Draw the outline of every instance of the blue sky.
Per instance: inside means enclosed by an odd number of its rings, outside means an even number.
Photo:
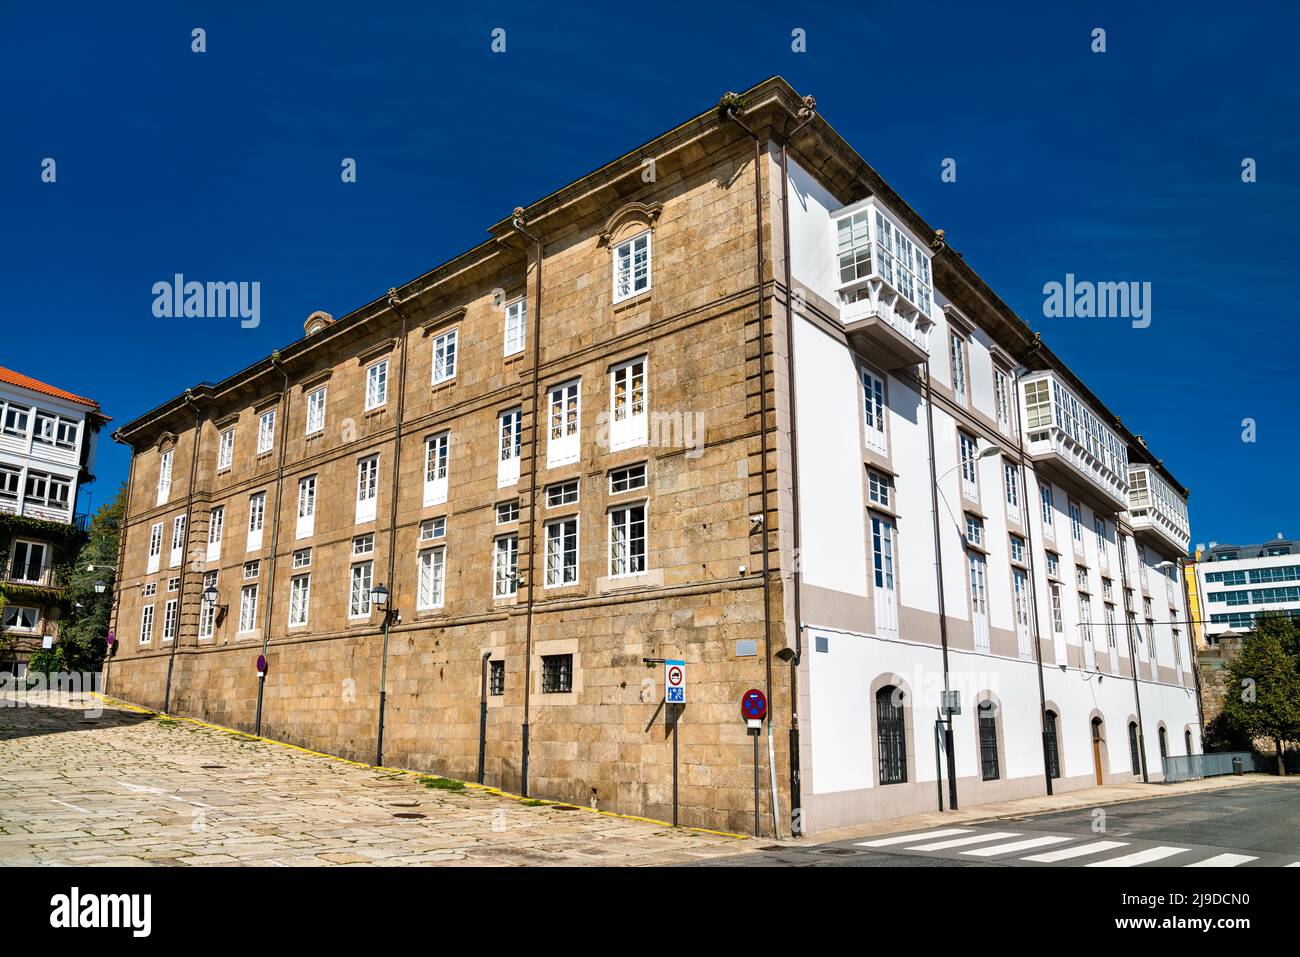
[[[300,336],[302,319],[317,307],[340,316],[485,239],[486,226],[714,104],[722,93],[779,74],[816,99],[827,120],[916,208],[1191,488],[1193,541],[1260,541],[1281,532],[1299,538],[1294,366],[1300,353],[1293,266],[1300,213],[1300,72],[1294,67],[1300,17],[1294,4],[1134,4],[1004,5],[983,13],[969,3],[822,4],[505,4],[140,4],[123,14],[99,5],[10,5],[0,17],[2,259],[0,363],[97,398],[120,425],[200,380],[218,380]],[[249,330],[230,320],[155,319],[151,286],[179,272],[196,279],[260,281],[262,325]],[[1078,278],[1152,283],[1152,325],[1141,330],[1120,319],[1043,318],[1043,283]],[[103,437],[93,507],[126,475],[128,452]],[[357,183],[340,182],[342,158],[357,159]],[[207,30],[207,53],[190,52],[192,28]],[[1241,182],[1242,158],[1257,160],[1258,182]],[[1105,54],[1090,52],[1092,28],[1107,30]],[[57,182],[40,182],[43,158],[57,160]],[[506,53],[491,53],[491,30],[506,30]],[[956,159],[957,182],[941,182],[941,162]],[[793,29],[806,30],[807,52],[791,51]],[[1242,442],[1244,418],[1256,420],[1256,442]]]

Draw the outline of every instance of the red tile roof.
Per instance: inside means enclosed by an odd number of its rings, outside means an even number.
[[[94,400],[74,394],[29,377],[4,367],[0,366],[0,382],[9,384],[82,405],[98,410],[100,405]]]

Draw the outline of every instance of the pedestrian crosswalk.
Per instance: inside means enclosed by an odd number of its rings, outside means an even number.
[[[853,842],[854,847],[872,851],[1004,864],[1036,864],[1125,868],[1142,866],[1235,867],[1261,862],[1261,856],[1214,848],[1132,839],[1097,839],[1091,834],[1046,833],[1025,828],[1014,830],[973,826],[943,828]],[[1282,866],[1300,866],[1299,860]]]

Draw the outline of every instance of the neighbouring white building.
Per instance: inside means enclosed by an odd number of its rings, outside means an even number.
[[[0,366],[0,606],[0,673],[22,673],[31,652],[55,638],[63,603],[65,566],[71,560],[86,522],[75,512],[80,485],[92,480],[96,440],[100,428],[108,421],[96,402]]]
[[[1201,731],[1181,569],[1189,543],[1187,491],[1051,351],[1006,320],[1006,307],[972,275],[931,260],[944,244],[878,193],[846,205],[814,169],[789,163],[791,245],[802,574],[800,597],[808,644],[799,680],[805,830],[937,808],[940,776],[946,802],[949,776],[938,711],[943,688],[959,691],[961,712],[952,722],[958,799],[974,804],[1070,788],[1162,776],[1162,756],[1200,751]]]
[[[1201,599],[1205,639],[1208,645],[1217,645],[1219,636],[1228,631],[1239,633],[1251,631],[1258,613],[1269,612],[1300,616],[1300,543],[1279,537],[1275,540],[1260,544],[1239,546],[1212,543],[1209,549],[1201,553],[1195,568],[1198,589]]]

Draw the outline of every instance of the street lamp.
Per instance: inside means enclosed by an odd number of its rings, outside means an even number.
[[[106,584],[102,579],[95,581],[93,587],[96,594],[103,594],[107,588]]]
[[[383,740],[386,697],[386,674],[389,639],[390,611],[388,605],[390,594],[386,587],[381,583],[375,585],[370,592],[372,604],[383,612],[383,644],[379,693],[379,709],[377,727],[376,758],[375,766],[383,766]]]
[[[202,592],[202,601],[210,605],[215,605],[218,598],[218,592],[215,585],[210,585]]]

